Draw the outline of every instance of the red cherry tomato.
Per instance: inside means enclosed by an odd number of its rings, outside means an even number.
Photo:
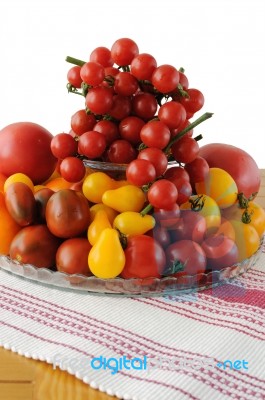
[[[152,184],[152,185],[149,189],[147,194],[148,200],[153,207],[164,209],[171,209],[176,201],[178,196],[178,192],[176,187],[173,183],[168,180],[164,179],[160,179]]]

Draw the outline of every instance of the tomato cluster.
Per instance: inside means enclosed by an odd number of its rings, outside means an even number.
[[[66,60],[76,65],[70,68],[67,75],[69,92],[81,94],[85,99],[85,108],[77,111],[72,115],[70,135],[65,133],[58,134],[52,142],[51,147],[53,153],[60,161],[60,172],[65,179],[72,182],[83,179],[85,173],[81,159],[100,160],[114,163],[127,164],[139,159],[144,161],[134,162],[128,171],[128,178],[131,183],[141,186],[149,183],[162,176],[166,170],[169,159],[188,164],[195,163],[188,166],[191,177],[195,176],[194,171],[201,177],[207,172],[207,162],[203,159],[197,157],[199,149],[198,143],[192,136],[192,130],[190,120],[204,105],[204,96],[198,89],[190,88],[188,79],[182,68],[178,69],[168,64],[157,65],[155,57],[147,53],[139,53],[138,45],[130,38],[122,38],[115,41],[110,49],[105,47],[97,47],[91,53],[88,61],[82,61],[68,56]],[[187,132],[185,137],[177,137],[185,128]]]

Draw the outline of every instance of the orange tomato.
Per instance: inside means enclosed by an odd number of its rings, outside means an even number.
[[[0,191],[3,191],[4,189],[4,184],[7,178],[6,177],[6,176],[1,173],[0,174]]]
[[[52,189],[55,193],[56,192],[63,189],[69,189],[72,187],[73,183],[68,182],[64,179],[62,177],[58,177],[51,180],[45,184],[45,187]]]
[[[252,256],[258,249],[260,245],[260,238],[257,231],[252,225],[243,223],[242,221],[234,220],[230,221],[235,231],[235,242],[238,248],[239,254],[239,262],[243,261],[243,260]]]
[[[258,204],[253,201],[249,201],[247,209],[243,208],[240,208],[238,203],[228,208],[222,212],[223,216],[227,219],[232,220],[238,220],[244,222],[245,224],[249,224],[255,228],[260,238],[263,236],[265,229],[265,212],[263,208]]]
[[[0,194],[0,254],[8,255],[10,246],[11,243],[16,234],[20,231],[21,227],[14,221],[8,212],[5,203],[4,195],[1,191]]]

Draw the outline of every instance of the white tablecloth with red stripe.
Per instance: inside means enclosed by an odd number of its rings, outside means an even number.
[[[265,398],[265,253],[263,253],[258,264],[246,273],[223,286],[195,293],[173,296],[133,298],[102,296],[64,290],[36,283],[0,270],[0,345],[22,355],[54,364],[58,368],[64,369],[93,387],[122,399],[145,400],[161,399],[180,400],[192,399],[213,400],[237,399],[241,400]],[[127,369],[120,363],[117,372],[102,365],[98,359],[93,365],[102,368],[94,369],[90,361],[100,356],[119,360],[126,356],[126,360],[138,358],[133,367],[127,364]],[[111,360],[108,365],[115,365],[116,361]],[[145,359],[146,364],[140,364]]]

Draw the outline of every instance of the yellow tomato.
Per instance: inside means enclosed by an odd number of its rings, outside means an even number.
[[[235,231],[235,242],[238,248],[239,254],[239,262],[243,261],[243,260],[252,256],[258,249],[260,245],[260,238],[257,232],[253,226],[249,224],[246,224],[241,221],[235,220],[230,221]]]
[[[5,192],[8,186],[13,183],[20,182],[25,183],[32,191],[34,194],[34,185],[31,179],[26,175],[22,173],[17,173],[10,175],[6,180],[4,184],[4,192]]]
[[[102,197],[102,202],[106,205],[110,207],[119,212],[131,211],[140,212],[142,209],[146,200],[145,195],[141,188],[137,187],[133,185],[126,185],[128,186],[123,186],[117,189],[109,190],[105,191]]]
[[[102,231],[107,228],[112,228],[106,212],[102,209],[102,210],[97,211],[93,221],[90,224],[88,228],[87,236],[89,241],[92,246],[96,243],[99,238]]]
[[[107,279],[114,278],[119,275],[122,271],[125,265],[125,255],[119,239],[119,235],[117,230],[110,228],[105,228],[101,233],[99,238],[95,244],[90,251],[88,257],[88,265],[91,272],[97,277],[103,279]]]
[[[185,202],[186,203],[181,204],[180,209],[191,209],[198,212],[200,214],[205,218],[208,233],[213,231],[220,227],[221,221],[221,214],[220,209],[218,205],[215,200],[208,196],[203,194],[197,194],[199,195],[194,195],[190,197],[189,201]]]
[[[144,234],[155,227],[155,218],[150,215],[146,215],[142,216],[139,212],[128,211],[119,214],[114,220],[113,227],[119,230],[122,234],[131,236]]]
[[[90,214],[91,222],[93,221],[95,217],[97,212],[100,210],[104,210],[106,213],[111,224],[113,224],[113,222],[115,218],[118,214],[119,213],[112,208],[102,203],[97,203],[90,207]]]
[[[115,181],[106,174],[102,172],[94,172],[86,177],[84,180],[83,184],[82,189],[84,195],[90,202],[95,203],[101,203],[103,194],[107,191],[115,188]]]
[[[244,223],[252,225],[256,230],[260,238],[263,236],[265,229],[265,212],[263,208],[258,204],[253,201],[249,201],[246,208],[240,208],[239,203],[237,203],[231,207],[224,209],[222,213],[224,217],[230,220],[236,220],[244,222]]]
[[[236,183],[232,177],[225,170],[218,168],[210,168],[209,172],[205,180],[201,182],[195,184],[196,191],[199,193],[205,194],[214,199],[220,208],[225,208],[229,207],[234,204],[237,200],[238,189]]]

